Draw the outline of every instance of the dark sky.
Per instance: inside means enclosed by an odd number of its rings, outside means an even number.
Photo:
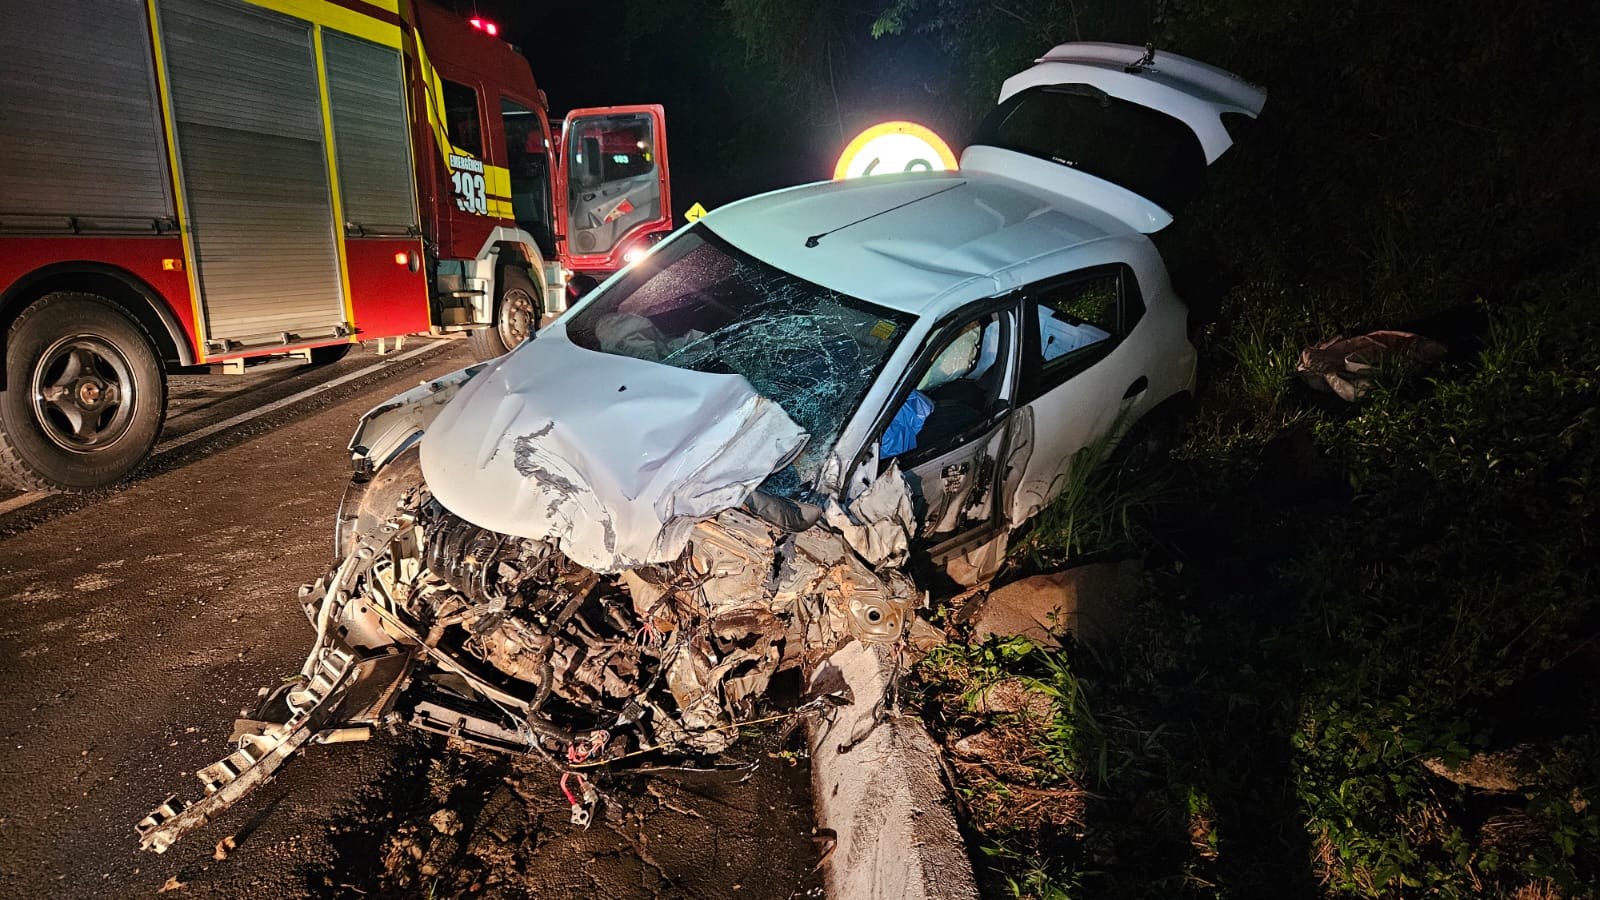
[[[621,3],[532,3],[521,0],[441,0],[467,16],[475,11],[498,22],[504,35],[528,57],[536,81],[549,97],[553,120],[572,108],[658,102],[666,108],[674,210],[680,216],[696,200],[711,208],[760,191],[828,178],[843,146],[859,129],[886,119],[909,118],[935,127],[958,149],[967,126],[940,122],[938,110],[920,107],[927,94],[919,86],[943,68],[936,54],[901,52],[872,70],[873,54],[866,54],[866,72],[840,81],[838,118],[821,124],[795,120],[793,111],[753,99],[766,86],[733,84],[723,73],[728,59],[742,58],[743,46],[701,23],[686,21],[658,42],[632,40],[620,31],[626,13]]]

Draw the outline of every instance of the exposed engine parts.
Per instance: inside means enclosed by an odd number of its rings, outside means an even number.
[[[378,491],[387,514],[362,505],[348,555],[328,576],[302,590],[301,602],[318,635],[301,679],[269,698],[253,720],[241,720],[233,755],[202,772],[208,796],[191,806],[170,798],[139,825],[141,844],[158,852],[242,796],[307,740],[359,739],[374,726],[402,722],[479,746],[543,755],[562,767],[586,767],[652,752],[689,756],[720,753],[737,738],[739,725],[760,715],[775,675],[793,669],[801,686],[819,664],[847,641],[890,642],[902,639],[922,598],[912,581],[896,570],[873,571],[843,537],[821,525],[793,534],[736,508],[696,524],[681,558],[603,576],[573,562],[551,543],[490,532],[451,514],[417,480],[409,491]],[[581,778],[573,779],[574,821],[586,821],[595,803],[593,785]]]

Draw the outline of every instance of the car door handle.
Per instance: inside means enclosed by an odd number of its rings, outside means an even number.
[[[1133,382],[1124,394],[1124,399],[1131,399],[1145,391],[1148,387],[1148,378],[1145,376],[1141,376]]]

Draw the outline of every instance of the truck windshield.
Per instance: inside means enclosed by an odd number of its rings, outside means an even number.
[[[702,226],[698,226],[646,258],[576,311],[566,326],[569,339],[590,350],[635,357],[695,371],[742,374],[760,394],[779,404],[812,437],[790,473],[768,488],[786,494],[814,480],[833,443],[912,321],[910,316],[840,294],[777,269],[731,246]]]

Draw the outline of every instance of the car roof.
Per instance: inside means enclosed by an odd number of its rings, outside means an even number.
[[[878,176],[805,185],[748,198],[707,214],[702,224],[741,250],[800,277],[839,292],[913,314],[938,316],[972,299],[998,294],[1021,285],[1021,270],[1048,257],[1060,256],[1058,272],[1071,269],[1073,252],[1113,238],[1148,244],[1142,235],[1116,217],[1066,195],[989,171],[967,170],[957,172]]]

